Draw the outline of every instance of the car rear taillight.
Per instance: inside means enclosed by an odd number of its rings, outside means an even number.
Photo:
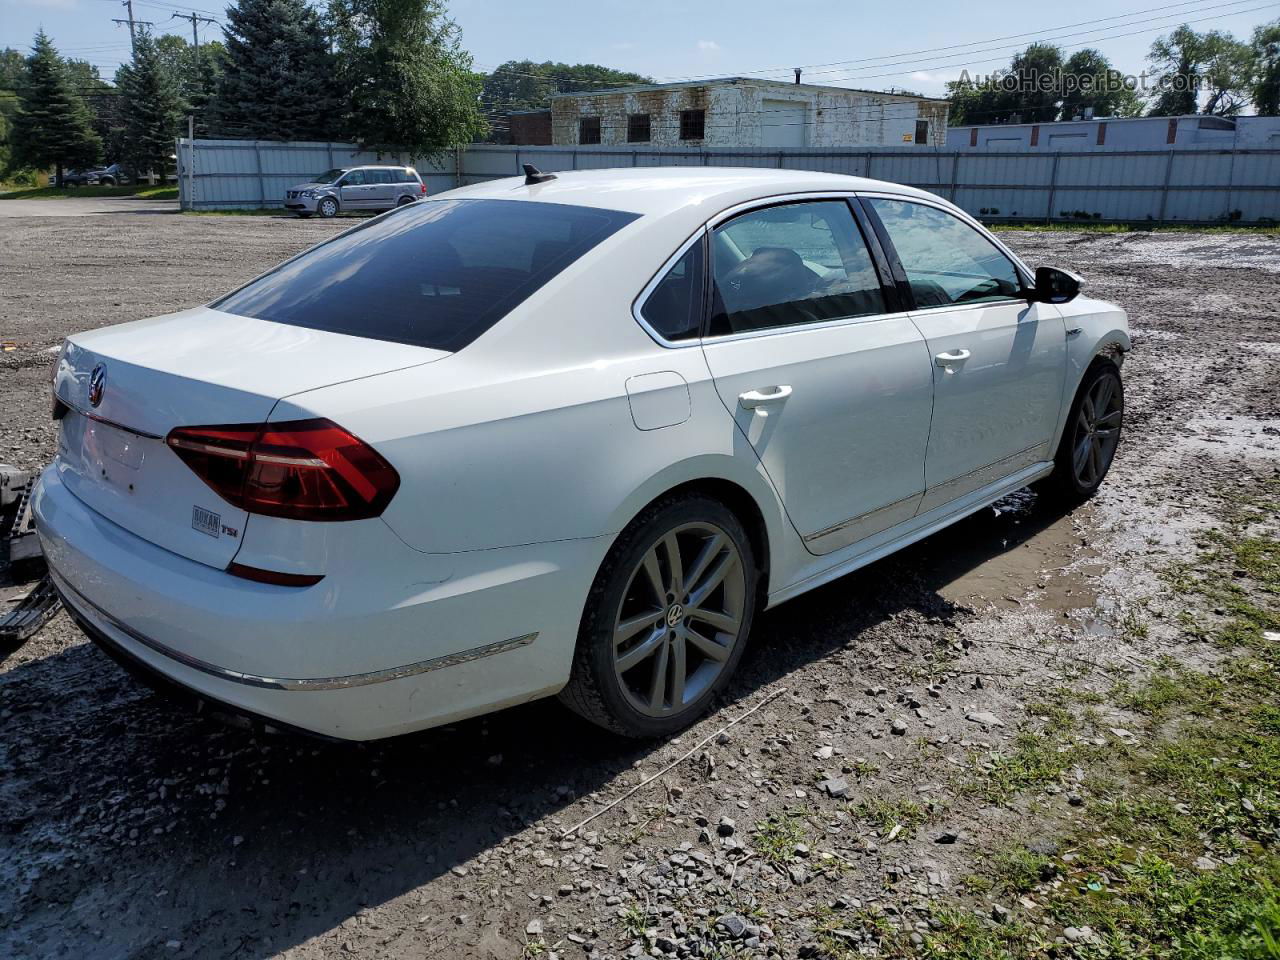
[[[420,191],[421,195],[425,196],[428,192],[427,187],[425,183],[420,183]]]
[[[372,518],[380,515],[399,488],[397,471],[368,445],[326,418],[277,423],[174,428],[165,442],[205,483],[230,503],[253,514],[312,521],[340,521]]]

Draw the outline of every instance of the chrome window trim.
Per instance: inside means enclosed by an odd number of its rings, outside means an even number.
[[[633,301],[632,315],[644,331],[659,345],[670,350],[737,340],[823,329],[841,325],[910,317],[911,311],[905,310],[889,313],[831,319],[814,323],[799,323],[722,335],[694,337],[674,342],[662,336],[642,316],[643,307],[666,273],[688,250],[690,246],[706,235],[709,243],[713,230],[729,220],[752,211],[790,203],[824,200],[843,200],[847,202],[859,198],[876,198],[921,203],[957,217],[995,245],[997,249],[1012,261],[1029,287],[1033,274],[1019,258],[977,221],[962,210],[940,198],[924,197],[885,190],[853,190],[790,193],[745,201],[724,209],[710,218],[665,261]],[[953,310],[979,308],[1026,302],[1017,298],[949,306]],[[712,263],[708,263],[707,280],[714,280]]]
[[[688,348],[699,344],[701,337],[696,335],[687,339],[676,341],[669,340],[653,328],[644,317],[642,311],[649,298],[670,270],[688,251],[691,247],[709,233],[705,224],[682,243],[675,253],[662,264],[634,300],[632,306],[632,316],[646,333],[661,346],[670,349]]]

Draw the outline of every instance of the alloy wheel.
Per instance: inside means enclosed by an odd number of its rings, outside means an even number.
[[[650,717],[670,716],[697,702],[721,673],[741,638],[747,600],[747,579],[740,552],[727,532],[711,523],[699,522],[677,525],[649,546],[632,572],[613,625],[613,665],[621,690],[633,709]]]
[[[1123,401],[1118,378],[1114,373],[1105,373],[1091,386],[1081,402],[1076,420],[1072,451],[1072,467],[1077,483],[1086,488],[1095,487],[1107,472],[1119,441],[1123,415]]]

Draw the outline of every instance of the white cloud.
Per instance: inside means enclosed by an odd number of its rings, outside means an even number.
[[[697,49],[702,52],[707,53],[718,53],[722,49],[716,41],[712,40],[699,40],[697,43]]]

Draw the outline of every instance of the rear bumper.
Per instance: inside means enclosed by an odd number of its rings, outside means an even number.
[[[287,588],[249,582],[161,549],[120,528],[76,499],[48,470],[35,493],[34,513],[54,582],[73,618],[96,643],[200,697],[278,725],[341,739],[364,740],[410,732],[554,693],[567,679],[582,605],[605,547],[596,541],[576,541],[436,557],[390,546],[395,536],[377,520],[387,535],[370,554],[311,588]]]

